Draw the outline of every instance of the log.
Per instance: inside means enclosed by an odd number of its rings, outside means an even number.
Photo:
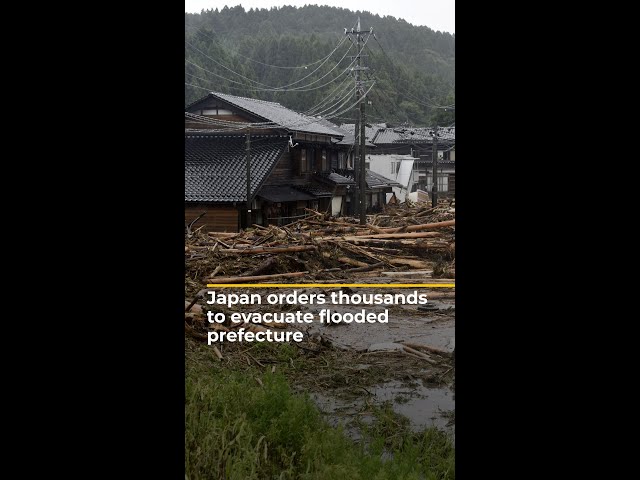
[[[185,312],[189,312],[190,310],[197,301],[198,298],[202,298],[204,293],[208,290],[206,289],[202,289],[195,295],[192,301],[188,302],[185,299],[186,309],[185,307]]]
[[[315,210],[307,208],[304,208],[304,210],[315,215],[319,216],[324,217],[324,214],[321,213]]]
[[[411,233],[396,233],[374,234],[359,235],[356,237],[351,236],[343,237],[346,239],[356,238],[365,239],[402,239],[425,238],[439,236],[441,235],[437,232],[413,232]]]
[[[372,224],[367,226],[369,227],[368,228],[373,231],[380,234],[385,233],[387,233],[384,228],[378,227]]]
[[[394,258],[390,257],[386,259],[386,262],[392,265],[398,265],[402,266],[404,265],[419,269],[423,269],[427,268],[431,266],[431,264],[423,261],[418,260],[414,260],[406,258]]]
[[[197,294],[193,301],[189,302],[190,301],[185,300],[185,312],[187,312],[191,311],[196,314],[203,314],[203,310],[201,306],[194,303],[197,301],[198,296]]]
[[[213,350],[216,356],[220,360],[224,359],[223,358],[221,353],[219,349],[214,345],[213,348]]]
[[[348,273],[354,273],[371,271],[379,268],[383,268],[386,264],[383,262],[378,262],[380,263],[373,264],[366,267],[362,267],[344,270],[343,272]]]
[[[378,246],[396,248],[410,248],[423,250],[426,249],[446,249],[450,247],[449,242],[433,243],[417,243],[411,240],[383,239],[375,239],[355,237],[351,237],[349,238],[345,237],[344,242],[350,243],[356,245],[361,245]]]
[[[228,253],[255,254],[278,253],[300,252],[305,251],[317,251],[317,246],[313,245],[296,245],[298,246],[282,247],[263,247],[240,249],[231,248],[220,250],[220,253]]]
[[[398,231],[402,228],[407,232],[413,232],[441,228],[446,227],[455,226],[455,220],[449,220],[445,221],[425,224],[411,225],[409,226],[390,229],[389,228],[387,233],[395,233],[392,231]]]
[[[399,342],[403,345],[414,349],[423,349],[439,355],[450,357],[451,353],[445,350],[427,345],[408,342]]]
[[[225,277],[209,278],[207,282],[214,284],[239,283],[243,283],[258,282],[265,281],[278,278],[283,278],[300,277],[305,275],[309,273],[309,271],[304,271],[302,272],[289,273],[266,275],[253,276],[237,277]]]
[[[419,357],[423,359],[432,364],[436,364],[437,362],[432,359],[431,358],[431,357],[424,353],[407,346],[407,345],[403,344],[403,350],[406,352],[410,353]]]
[[[338,257],[337,260],[342,263],[348,264],[357,267],[367,267],[371,265],[357,260],[356,260],[346,257]]]
[[[356,229],[366,229],[370,228],[370,225],[360,225],[356,223],[339,222],[331,221],[324,221],[304,220],[305,223],[313,225],[323,226],[327,226],[334,225],[342,227],[348,227]]]
[[[239,235],[238,233],[217,232],[211,232],[212,231],[208,232],[209,237],[210,236],[217,237],[233,237]]]

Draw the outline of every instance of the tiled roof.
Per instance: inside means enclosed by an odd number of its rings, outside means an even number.
[[[325,187],[317,184],[309,184],[302,186],[297,186],[297,188],[305,192],[307,192],[315,197],[333,197],[333,192]]]
[[[355,181],[352,179],[346,177],[334,172],[328,174],[322,173],[316,174],[324,178],[322,179],[328,180],[333,183],[339,185],[354,185]]]
[[[336,129],[320,124],[317,119],[303,115],[287,108],[278,103],[236,96],[220,93],[212,92],[206,98],[215,97],[223,100],[243,110],[275,124],[293,131],[298,131],[342,137],[343,133]],[[203,99],[188,106],[187,109],[198,103]]]
[[[342,131],[346,132],[345,138],[339,144],[353,145],[355,136],[355,124],[343,124],[339,127]],[[376,147],[373,143],[371,143],[379,129],[383,128],[380,125],[374,124],[371,126],[365,124],[365,136],[366,146]]]
[[[244,136],[198,135],[185,134],[185,201],[220,202],[246,202],[246,140]],[[275,136],[271,137],[262,136],[251,138],[251,162],[250,167],[252,196],[257,191],[279,159],[287,146],[288,138]]]
[[[365,179],[368,187],[373,189],[391,186],[401,187],[402,185],[395,181],[387,178],[367,168],[365,171],[366,172]]]
[[[381,188],[391,186],[402,187],[401,184],[393,180],[387,178],[369,169],[365,169],[365,180],[368,188],[371,189]],[[350,180],[354,180],[355,170],[344,170],[343,172]]]
[[[405,127],[380,129],[373,140],[374,144],[411,143],[433,143],[433,137],[431,133],[433,129],[430,127],[421,127],[417,128]],[[455,140],[455,127],[444,127],[438,129],[439,141],[449,143]]]

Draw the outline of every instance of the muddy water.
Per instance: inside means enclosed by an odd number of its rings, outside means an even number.
[[[448,293],[429,291],[429,304],[435,307],[427,311],[419,309],[417,305],[367,306],[355,305],[299,306],[300,310],[313,312],[315,316],[314,322],[307,332],[311,335],[318,334],[336,346],[362,352],[387,349],[392,350],[399,347],[398,342],[408,342],[433,346],[451,352],[455,349],[455,296],[453,292]],[[370,387],[358,394],[346,397],[336,392],[327,391],[309,393],[331,425],[343,425],[350,436],[356,440],[360,438],[360,433],[353,425],[353,420],[358,419],[364,422],[372,421],[370,405],[381,406],[387,402],[391,405],[394,411],[408,418],[412,429],[416,432],[432,426],[451,432],[455,442],[455,426],[451,418],[455,409],[454,393],[449,387],[428,385],[417,381],[408,382],[393,380]],[[363,309],[378,314],[388,309],[388,323],[342,323],[335,325],[319,323],[317,313],[322,308],[329,308],[334,312],[359,314]],[[383,289],[371,288],[366,293],[410,293],[406,290]],[[379,356],[377,352],[366,355]]]
[[[452,352],[455,347],[455,298],[445,296],[436,300],[429,300],[434,310],[424,311],[413,305],[382,306],[366,307],[367,312],[381,313],[387,307],[389,314],[389,323],[363,324],[355,323],[331,325],[315,323],[310,333],[316,332],[336,345],[360,351],[386,349],[393,350],[402,341],[428,345]],[[367,416],[367,404],[381,405],[386,402],[390,403],[394,411],[408,418],[413,431],[419,431],[432,426],[449,431],[453,436],[455,432],[454,422],[450,420],[455,408],[455,396],[453,391],[444,385],[436,387],[413,382],[390,381],[368,389],[368,394],[363,393],[356,400],[344,400],[332,397],[330,392],[316,393],[311,395],[318,406],[333,425],[342,424],[347,426],[347,431],[355,440],[360,436],[359,431],[347,425],[353,418],[358,417],[364,421],[372,421],[371,415]],[[355,305],[331,305],[332,311],[358,313],[363,307]],[[316,311],[312,306],[309,311]]]
[[[377,400],[393,402],[393,410],[409,419],[414,430],[421,430],[427,427],[435,426],[441,429],[448,429],[449,419],[447,415],[455,409],[455,393],[448,388],[428,388],[423,386],[413,387],[407,387],[397,382],[389,382],[372,389]]]
[[[435,427],[448,431],[453,435],[455,431],[454,423],[450,421],[450,416],[455,409],[455,393],[447,387],[433,388],[422,386],[409,386],[400,382],[391,381],[369,389],[371,395],[365,395],[353,400],[345,400],[330,396],[325,393],[310,393],[311,397],[332,426],[344,425],[348,434],[356,440],[360,438],[360,432],[349,423],[356,417],[367,423],[372,421],[372,416],[367,413],[367,404],[381,405],[388,401],[395,412],[408,418],[412,429],[417,432],[429,427]]]
[[[420,311],[417,306],[405,305],[392,306],[388,311],[389,323],[356,323],[324,324],[314,323],[310,333],[317,332],[337,345],[352,348],[356,350],[366,350],[372,345],[377,344],[403,341],[429,345],[449,351],[453,351],[455,347],[455,307],[452,300],[432,301],[437,308],[433,311]],[[355,306],[333,305],[331,311],[357,313],[361,311],[362,307]],[[366,312],[381,313],[385,307],[380,306],[366,308]]]

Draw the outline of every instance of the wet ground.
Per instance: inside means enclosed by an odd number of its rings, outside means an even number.
[[[412,429],[417,431],[434,426],[455,434],[455,394],[451,384],[441,380],[440,371],[434,376],[432,366],[425,363],[423,368],[407,365],[405,369],[401,366],[393,377],[367,388],[356,387],[352,390],[344,389],[311,391],[311,396],[333,425],[342,424],[353,438],[359,438],[358,428],[354,426],[358,421],[366,423],[372,419],[369,411],[371,406],[390,405],[395,412],[408,418]],[[389,351],[402,351],[399,341],[432,346],[452,353],[455,347],[455,293],[429,290],[427,308],[411,305],[375,306],[365,307],[368,312],[381,313],[386,307],[389,312],[389,322],[372,324],[360,323],[339,324],[335,325],[315,323],[308,330],[309,335],[319,335],[341,349],[365,352],[362,357],[382,362]],[[321,308],[329,308],[333,311],[358,313],[364,307],[355,305],[329,305]],[[372,365],[365,363],[352,365],[350,375],[358,375],[358,369],[364,374]],[[410,293],[410,289],[372,289],[366,293]],[[299,307],[305,311],[317,313],[319,306]]]
[[[455,433],[455,368],[450,354],[455,348],[455,292],[447,288],[418,288],[419,293],[427,293],[428,305],[383,305],[379,306],[347,305],[288,305],[262,308],[248,307],[246,311],[296,311],[314,313],[314,323],[286,327],[306,332],[305,342],[296,345],[305,359],[290,378],[295,389],[309,394],[333,425],[342,424],[353,438],[359,438],[359,425],[372,421],[375,408],[391,407],[394,412],[408,418],[410,427],[415,431],[434,426]],[[380,313],[388,309],[388,323],[343,323],[335,324],[319,323],[318,311],[328,308],[339,313],[358,313],[365,309],[367,313]],[[400,342],[433,347],[445,351],[444,355],[428,353],[433,361],[429,361],[407,354]],[[369,287],[341,289],[346,293],[402,293],[406,295],[413,292],[412,288]],[[328,297],[335,288],[304,288],[296,289],[299,294],[324,293]],[[264,297],[274,290],[259,288],[236,293],[259,293]],[[278,293],[291,294],[294,289],[279,288]],[[431,279],[410,279],[412,283],[421,283]],[[337,348],[326,350],[329,345]],[[376,281],[388,281],[379,277]]]

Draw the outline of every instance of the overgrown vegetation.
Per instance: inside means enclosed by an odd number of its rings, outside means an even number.
[[[185,83],[185,103],[189,104],[206,94],[206,90],[279,102],[289,108],[303,112],[334,94],[332,105],[343,94],[342,81],[346,87],[354,81],[349,75],[337,75],[346,68],[355,49],[347,50],[351,44],[347,41],[324,63],[313,63],[329,54],[344,36],[343,29],[355,26],[356,17],[360,16],[363,29],[373,28],[377,36],[368,42],[363,53],[367,55],[365,79],[377,81],[369,96],[371,104],[367,117],[370,122],[407,123],[415,125],[449,124],[454,121],[453,112],[432,107],[455,104],[455,35],[421,26],[415,26],[391,16],[383,17],[369,13],[333,7],[309,5],[298,8],[286,6],[281,8],[246,10],[241,6],[204,11],[200,14],[185,14]],[[337,123],[353,123],[353,111],[332,119]],[[292,88],[285,92],[266,89],[290,84]],[[335,78],[339,79],[322,88],[317,88]],[[304,85],[311,86],[300,91],[293,90]],[[309,64],[308,68],[292,68]],[[345,61],[339,61],[346,54]]]
[[[448,435],[435,429],[412,433],[406,420],[399,416],[388,406],[373,408],[374,422],[362,427],[363,439],[357,443],[350,439],[341,428],[333,428],[326,423],[308,396],[294,393],[282,372],[272,373],[272,367],[247,366],[231,369],[214,360],[209,351],[197,348],[187,356],[186,365],[185,432],[186,452],[185,460],[186,478],[190,480],[205,479],[310,479],[326,480],[337,479],[455,479],[455,452]],[[295,352],[283,344],[281,360],[291,359]]]

